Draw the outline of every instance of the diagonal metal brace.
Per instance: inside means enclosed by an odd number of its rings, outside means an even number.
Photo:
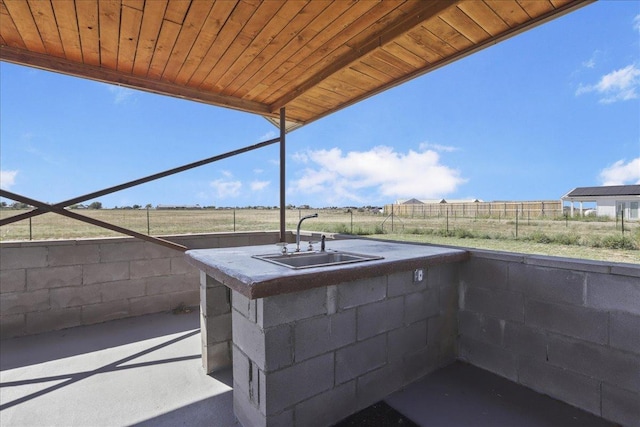
[[[147,235],[109,223],[72,212],[56,205],[52,205],[42,202],[4,190],[0,190],[0,196],[9,198],[16,201],[28,204],[37,208],[42,213],[50,212],[101,227],[137,238],[183,252],[189,249],[182,245],[163,239]]]

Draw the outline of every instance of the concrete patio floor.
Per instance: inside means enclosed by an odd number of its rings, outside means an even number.
[[[212,376],[204,375],[200,360],[199,313],[194,312],[186,314],[157,314],[2,341],[0,347],[0,426],[122,426],[126,425],[173,426],[177,425],[222,427],[237,426],[232,407],[232,378],[230,369]],[[612,426],[613,424],[474,367],[460,363],[456,363],[389,397],[387,403],[421,426]]]

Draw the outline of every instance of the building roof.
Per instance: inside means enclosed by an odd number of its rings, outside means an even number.
[[[250,112],[277,119],[281,108],[286,107],[286,119],[291,127],[308,123],[576,9],[595,0],[496,1],[492,0],[320,1],[285,0],[273,1],[223,0],[214,1],[176,0],[155,1],[129,0],[100,1],[94,0],[54,1],[0,0],[0,56],[1,60],[147,91]]]
[[[582,197],[591,197],[614,196],[640,196],[640,185],[618,185],[614,186],[583,187],[576,188],[565,195],[563,198]]]

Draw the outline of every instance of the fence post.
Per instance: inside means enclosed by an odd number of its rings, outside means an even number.
[[[150,235],[150,216],[149,207],[146,208],[147,224],[147,234]]]
[[[29,240],[32,240],[32,217],[30,217],[29,220]]]
[[[518,217],[519,217],[518,213],[518,209],[516,209],[515,216],[515,235],[516,241],[518,238]]]
[[[351,215],[351,234],[353,234],[353,210],[351,209],[349,209],[349,211]]]
[[[233,231],[236,232],[236,210],[234,207],[233,214]]]
[[[621,212],[621,225],[622,237],[624,241],[624,209],[622,209]]]

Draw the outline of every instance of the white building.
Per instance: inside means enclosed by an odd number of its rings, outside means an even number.
[[[596,214],[599,216],[607,216],[613,218],[622,213],[625,219],[635,220],[639,220],[640,190],[640,185],[619,185],[617,186],[585,187],[578,187],[566,194],[561,198],[562,202],[570,202],[570,216],[574,216],[574,209],[575,203],[579,203],[579,210],[580,214],[584,214],[583,203],[596,203]]]

